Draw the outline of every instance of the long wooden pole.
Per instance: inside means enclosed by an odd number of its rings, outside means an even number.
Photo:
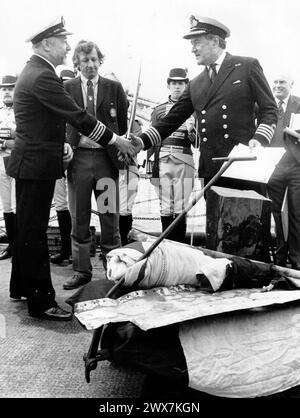
[[[255,156],[251,157],[231,157],[217,158],[213,158],[214,161],[225,161],[225,164],[221,168],[215,175],[206,185],[192,200],[187,206],[181,214],[177,216],[174,220],[162,234],[160,235],[137,261],[138,262],[148,257],[152,252],[162,241],[165,238],[172,232],[189,211],[204,195],[209,188],[214,184],[233,162],[238,161],[244,161],[255,160],[258,158]],[[110,290],[106,296],[109,297],[118,287],[124,283],[126,277],[122,276]],[[133,284],[133,287],[137,285],[141,279],[137,279]]]

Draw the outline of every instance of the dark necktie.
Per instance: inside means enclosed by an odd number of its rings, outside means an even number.
[[[214,63],[212,64],[210,64],[209,69],[209,75],[212,85],[217,75],[216,68],[216,64]]]
[[[284,113],[283,105],[284,101],[280,100],[279,99],[278,106],[278,116],[280,120],[283,117]]]
[[[92,115],[95,115],[94,95],[94,91],[93,84],[91,80],[88,80],[87,83],[87,98],[86,96],[87,102],[87,112]]]

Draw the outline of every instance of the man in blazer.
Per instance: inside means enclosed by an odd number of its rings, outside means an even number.
[[[119,174],[117,157],[113,149],[97,146],[79,133],[75,127],[69,126],[67,130],[67,138],[74,151],[74,157],[68,169],[68,185],[70,209],[72,220],[72,255],[74,274],[64,285],[64,289],[74,289],[90,281],[92,276],[92,268],[90,257],[91,234],[89,229],[91,216],[91,199],[93,191],[97,202],[101,228],[100,246],[102,253],[104,266],[106,266],[106,254],[111,250],[117,248],[121,245],[119,229],[119,215],[117,211],[118,178]],[[73,64],[80,72],[79,76],[65,83],[65,88],[79,106],[89,108],[89,102],[92,96],[92,105],[89,111],[95,114],[97,118],[118,135],[124,135],[127,130],[127,112],[128,104],[126,95],[120,83],[116,81],[102,77],[98,73],[104,57],[98,46],[94,42],[82,40],[76,45],[73,56]],[[112,205],[108,204],[107,209],[103,203],[103,197],[108,194],[107,199],[111,201]],[[112,183],[112,187],[104,188],[107,182]],[[90,90],[87,86],[91,83]]]
[[[271,142],[271,146],[276,147],[285,147],[286,152],[277,165],[267,185],[268,194],[272,201],[272,211],[275,222],[277,247],[276,252],[276,265],[286,266],[287,258],[289,257],[293,269],[300,270],[300,164],[300,145],[297,139],[289,135],[284,135],[284,128],[289,126],[292,113],[300,113],[300,97],[291,95],[291,91],[293,86],[293,81],[290,75],[284,74],[278,74],[273,81],[273,92],[278,108],[278,123]],[[287,188],[288,214],[288,233],[287,242],[284,236],[281,215],[281,210]]]
[[[70,320],[72,316],[57,305],[51,279],[47,241],[47,229],[52,198],[56,179],[60,178],[64,175],[65,165],[72,159],[72,150],[70,145],[65,143],[65,121],[69,122],[96,144],[103,146],[114,144],[120,151],[129,156],[134,156],[133,148],[130,143],[119,137],[94,117],[78,106],[65,91],[61,79],[56,75],[55,67],[64,63],[67,53],[71,51],[66,38],[70,33],[65,29],[63,17],[41,29],[28,40],[32,43],[34,53],[21,73],[15,88],[14,105],[16,124],[15,147],[11,154],[7,170],[8,174],[16,179],[16,217],[17,231],[13,251],[10,287],[10,297],[17,299],[27,297],[29,315],[42,318],[57,320]]]
[[[204,71],[191,81],[185,91],[166,117],[161,120],[141,135],[141,144],[136,140],[137,151],[142,148],[147,149],[158,144],[175,130],[195,111],[199,122],[200,146],[199,177],[203,177],[206,185],[223,164],[212,162],[212,157],[226,157],[237,143],[242,143],[251,147],[270,144],[277,120],[277,108],[271,91],[262,69],[256,58],[233,56],[226,52],[226,39],[230,34],[229,29],[221,23],[213,19],[203,17],[191,16],[190,21],[191,25],[190,32],[183,38],[191,40],[192,48],[198,65],[204,65]],[[221,177],[217,184],[221,186],[236,187],[240,188],[241,183],[237,180],[228,179]],[[258,107],[259,117],[259,123],[257,127],[255,111]]]

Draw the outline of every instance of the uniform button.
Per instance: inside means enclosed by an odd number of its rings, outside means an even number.
[[[206,132],[206,128],[202,128],[202,132]]]
[[[222,109],[225,109],[223,110],[227,109],[227,106],[226,105],[222,105]]]
[[[203,115],[207,113],[205,112],[207,111],[203,110],[201,112]]]
[[[206,142],[208,140],[205,136],[203,139],[203,142]]]
[[[202,124],[206,122],[205,118],[204,120],[203,118],[201,121]]]
[[[228,125],[226,124],[224,124],[223,127],[225,129],[227,129]]]
[[[228,133],[227,135],[226,133],[224,136],[225,139],[228,139],[229,137]]]
[[[225,114],[223,114],[222,117],[223,119],[227,119],[227,115]]]

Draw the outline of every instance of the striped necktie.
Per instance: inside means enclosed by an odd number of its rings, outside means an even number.
[[[284,110],[283,106],[284,102],[283,100],[279,100],[278,105],[278,116],[280,120],[282,118],[284,114]]]
[[[86,96],[87,102],[87,112],[92,115],[95,115],[95,111],[94,96],[94,91],[93,84],[91,80],[88,80],[87,83],[87,98]]]
[[[212,63],[214,64],[210,64],[209,69],[209,75],[212,85],[217,75],[216,67],[216,63]]]

